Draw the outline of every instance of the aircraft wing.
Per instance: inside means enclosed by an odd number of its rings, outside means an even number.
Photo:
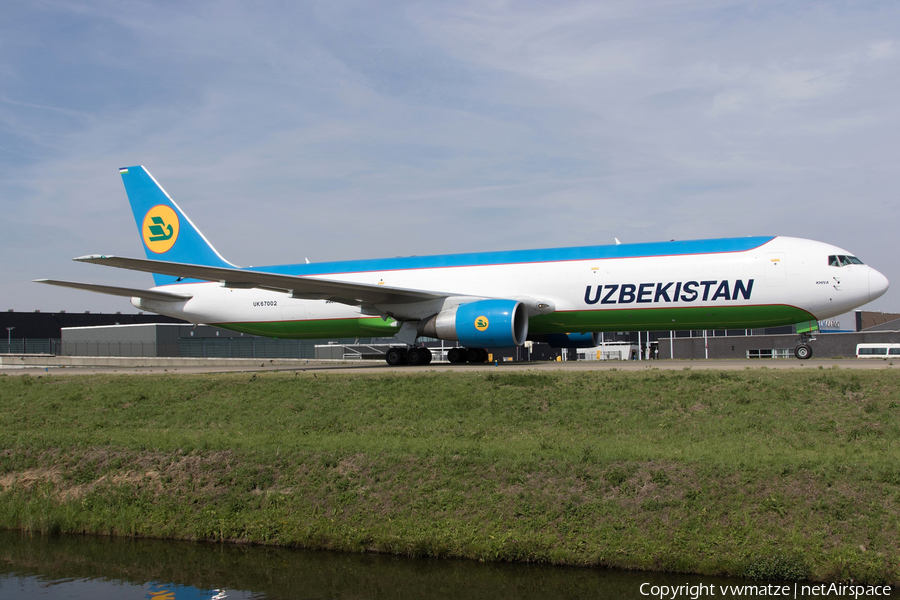
[[[185,301],[190,299],[193,295],[168,292],[110,286],[86,283],[44,279],[39,279],[34,282],[47,284],[118,296],[131,297],[137,297],[150,300],[169,302],[178,301]]]
[[[399,304],[446,298],[449,294],[400,288],[393,288],[388,286],[328,280],[309,276],[296,276],[234,268],[206,266],[172,262],[101,255],[91,255],[73,259],[78,261],[127,269],[206,281],[221,281],[226,287],[243,288],[257,288],[291,293],[294,297],[308,299],[326,299],[350,305],[371,304]]]

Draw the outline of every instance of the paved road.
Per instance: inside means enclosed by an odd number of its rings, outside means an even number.
[[[900,360],[895,362],[878,359],[814,359],[804,361],[789,359],[689,360],[625,361],[540,362],[508,363],[473,365],[469,364],[455,365],[434,363],[425,367],[390,367],[382,362],[364,362],[340,363],[321,361],[277,361],[261,361],[257,364],[236,366],[193,366],[186,363],[182,365],[117,367],[105,366],[80,366],[76,367],[36,366],[21,368],[6,366],[0,368],[0,374],[11,375],[74,374],[114,374],[179,373],[189,374],[206,373],[298,371],[304,372],[358,374],[386,374],[390,373],[407,374],[452,371],[460,372],[494,370],[537,370],[600,371],[604,370],[637,371],[654,369],[669,370],[703,370],[710,369],[733,370],[756,369],[800,369],[805,370],[836,367],[842,369],[866,370],[879,369],[900,369]]]

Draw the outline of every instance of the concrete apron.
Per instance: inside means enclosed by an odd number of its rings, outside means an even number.
[[[98,366],[119,368],[162,367],[227,367],[294,366],[298,367],[302,365],[345,362],[337,360],[286,359],[282,358],[269,359],[255,358],[223,358],[219,357],[201,358],[177,357],[116,357],[94,356],[58,356],[47,354],[0,354],[0,368],[46,367],[69,367]],[[384,362],[382,361],[351,361],[356,362]]]

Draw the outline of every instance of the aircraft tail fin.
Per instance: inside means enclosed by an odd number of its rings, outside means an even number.
[[[159,260],[218,267],[235,267],[220,255],[199,230],[143,166],[126,167],[119,169],[133,213],[148,259]],[[179,278],[167,275],[153,274],[156,286],[175,283]]]

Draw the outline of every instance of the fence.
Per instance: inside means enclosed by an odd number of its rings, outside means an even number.
[[[9,354],[45,354],[61,356],[126,356],[139,357],[178,356],[179,344],[161,344],[156,342],[124,341],[119,342],[89,341],[68,341],[64,342],[60,339],[50,338],[27,338],[0,342],[0,353]]]
[[[311,359],[315,358],[314,341],[306,340],[279,340],[253,337],[217,338],[183,338],[179,339],[177,356],[184,357],[260,358],[282,358]]]
[[[132,357],[155,357],[178,356],[178,344],[167,344],[156,342],[144,341],[59,341],[56,346],[57,350],[54,354],[70,356],[109,356]]]
[[[177,343],[167,343],[147,341],[64,341],[54,338],[20,338],[0,341],[0,354],[44,354],[70,356],[170,357],[211,357],[234,358],[279,358],[312,359],[316,357],[315,346],[320,340],[280,340],[248,336],[240,337],[179,338]]]
[[[380,360],[384,359],[386,352],[392,345],[389,344],[375,346],[371,345],[344,345],[340,346],[341,350],[341,359],[346,360]],[[320,357],[321,354],[318,347],[316,349],[316,358]]]
[[[784,348],[780,349],[747,349],[746,354],[747,358],[763,358],[767,359],[776,358],[781,358],[785,359],[794,357],[794,350],[791,348]]]
[[[57,354],[58,345],[61,340],[50,338],[15,338],[0,342],[0,354]]]

